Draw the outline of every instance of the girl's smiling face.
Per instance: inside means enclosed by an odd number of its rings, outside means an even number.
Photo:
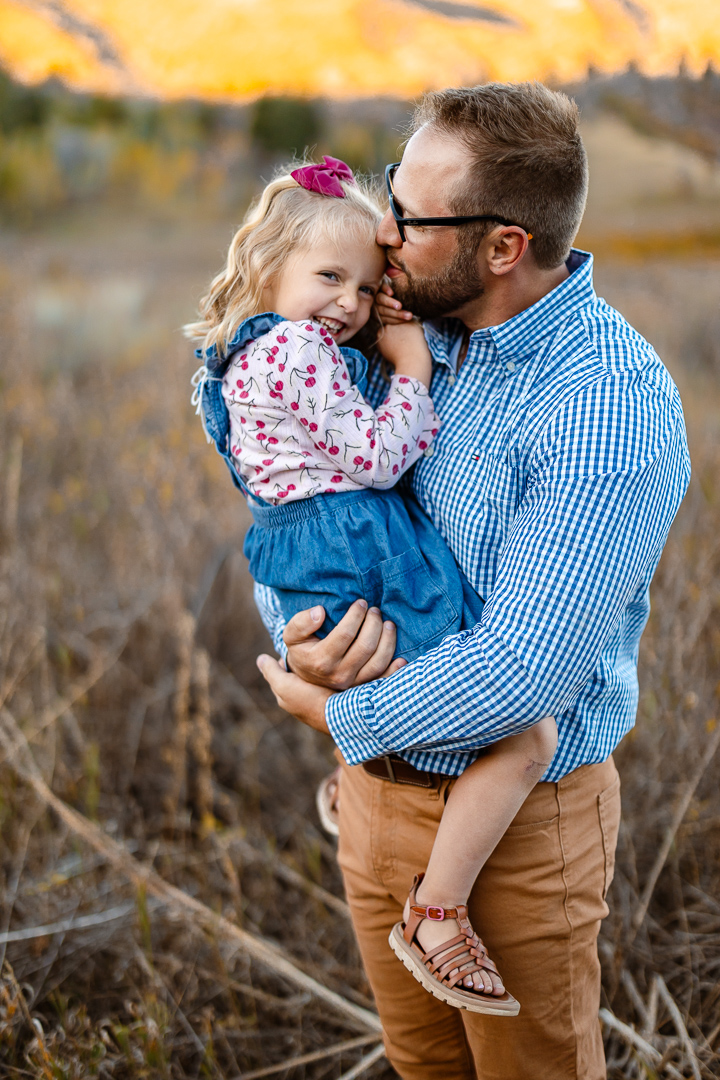
[[[311,248],[297,253],[289,259],[279,277],[264,290],[263,298],[268,308],[289,321],[313,320],[325,326],[339,346],[351,339],[367,322],[385,270],[386,258],[383,248],[349,236],[341,249],[329,240],[321,239]]]

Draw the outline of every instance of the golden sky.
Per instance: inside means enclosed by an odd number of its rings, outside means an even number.
[[[76,89],[158,95],[171,98],[191,96],[243,101],[267,92],[353,97],[387,94],[410,97],[432,87],[488,80],[548,79],[564,82],[583,77],[590,66],[604,72],[620,71],[633,61],[648,74],[673,73],[682,60],[691,72],[701,73],[710,61],[720,61],[720,2],[714,0],[319,0],[0,0],[0,62],[24,81],[35,82],[55,74]]]

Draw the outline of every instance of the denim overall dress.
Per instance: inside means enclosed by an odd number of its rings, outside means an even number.
[[[319,495],[274,506],[253,494],[237,471],[230,450],[230,422],[221,382],[233,354],[283,321],[278,314],[264,313],[244,320],[221,359],[214,347],[206,353],[195,351],[204,364],[194,381],[197,388],[194,400],[202,414],[205,430],[226,462],[235,484],[247,498],[254,521],[245,538],[244,551],[253,580],[274,589],[286,621],[300,611],[322,604],[327,615],[318,636],[323,637],[337,624],[354,600],[363,598],[397,626],[397,655],[411,661],[439,644],[444,637],[474,626],[480,619],[483,603],[468,582],[439,533],[411,495],[392,490],[377,491],[372,489]],[[353,383],[364,393],[367,382],[367,360],[357,350],[341,347]]]

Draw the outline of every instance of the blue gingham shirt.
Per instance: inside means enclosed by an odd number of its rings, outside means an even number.
[[[568,263],[570,276],[540,301],[503,324],[473,332],[459,373],[456,362],[463,327],[453,319],[425,324],[426,336],[435,360],[431,394],[442,421],[441,433],[410,476],[413,490],[485,604],[480,624],[451,638],[391,677],[332,696],[325,715],[333,738],[350,765],[394,751],[422,770],[458,775],[485,745],[523,730],[549,714],[558,720],[559,745],[544,780],[556,780],[582,764],[604,761],[634,723],[638,699],[637,662],[639,640],[649,613],[649,584],[689,480],[690,468],[681,403],[672,379],[649,343],[593,291],[591,255],[574,250]],[[277,646],[281,648],[283,619],[271,592],[259,585],[255,597]],[[378,380],[367,396],[381,398],[385,388]]]

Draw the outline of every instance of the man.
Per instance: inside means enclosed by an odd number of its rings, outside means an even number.
[[[636,718],[638,642],[649,612],[648,587],[690,473],[678,391],[650,345],[593,292],[591,256],[570,249],[584,210],[588,172],[573,102],[537,84],[487,86],[429,94],[421,105],[400,167],[388,170],[392,205],[378,229],[396,299],[423,319],[435,364],[431,392],[443,424],[432,451],[415,467],[411,487],[485,604],[480,623],[409,666],[391,665],[394,629],[359,600],[328,638],[316,639],[323,609],[300,614],[285,629],[289,672],[267,656],[258,662],[282,706],[312,727],[331,733],[342,755],[339,857],[360,948],[384,1025],[388,1058],[405,1080],[600,1080],[606,1075],[598,1016],[600,976],[596,941],[612,874],[619,819],[619,782],[610,754]],[[434,1000],[400,965],[386,944],[413,878],[427,861],[448,787],[478,750],[549,715],[557,719],[559,742],[553,762],[484,867],[471,896],[470,916],[522,1010],[515,1019],[466,1014]],[[273,619],[272,597],[259,590],[269,625]]]

